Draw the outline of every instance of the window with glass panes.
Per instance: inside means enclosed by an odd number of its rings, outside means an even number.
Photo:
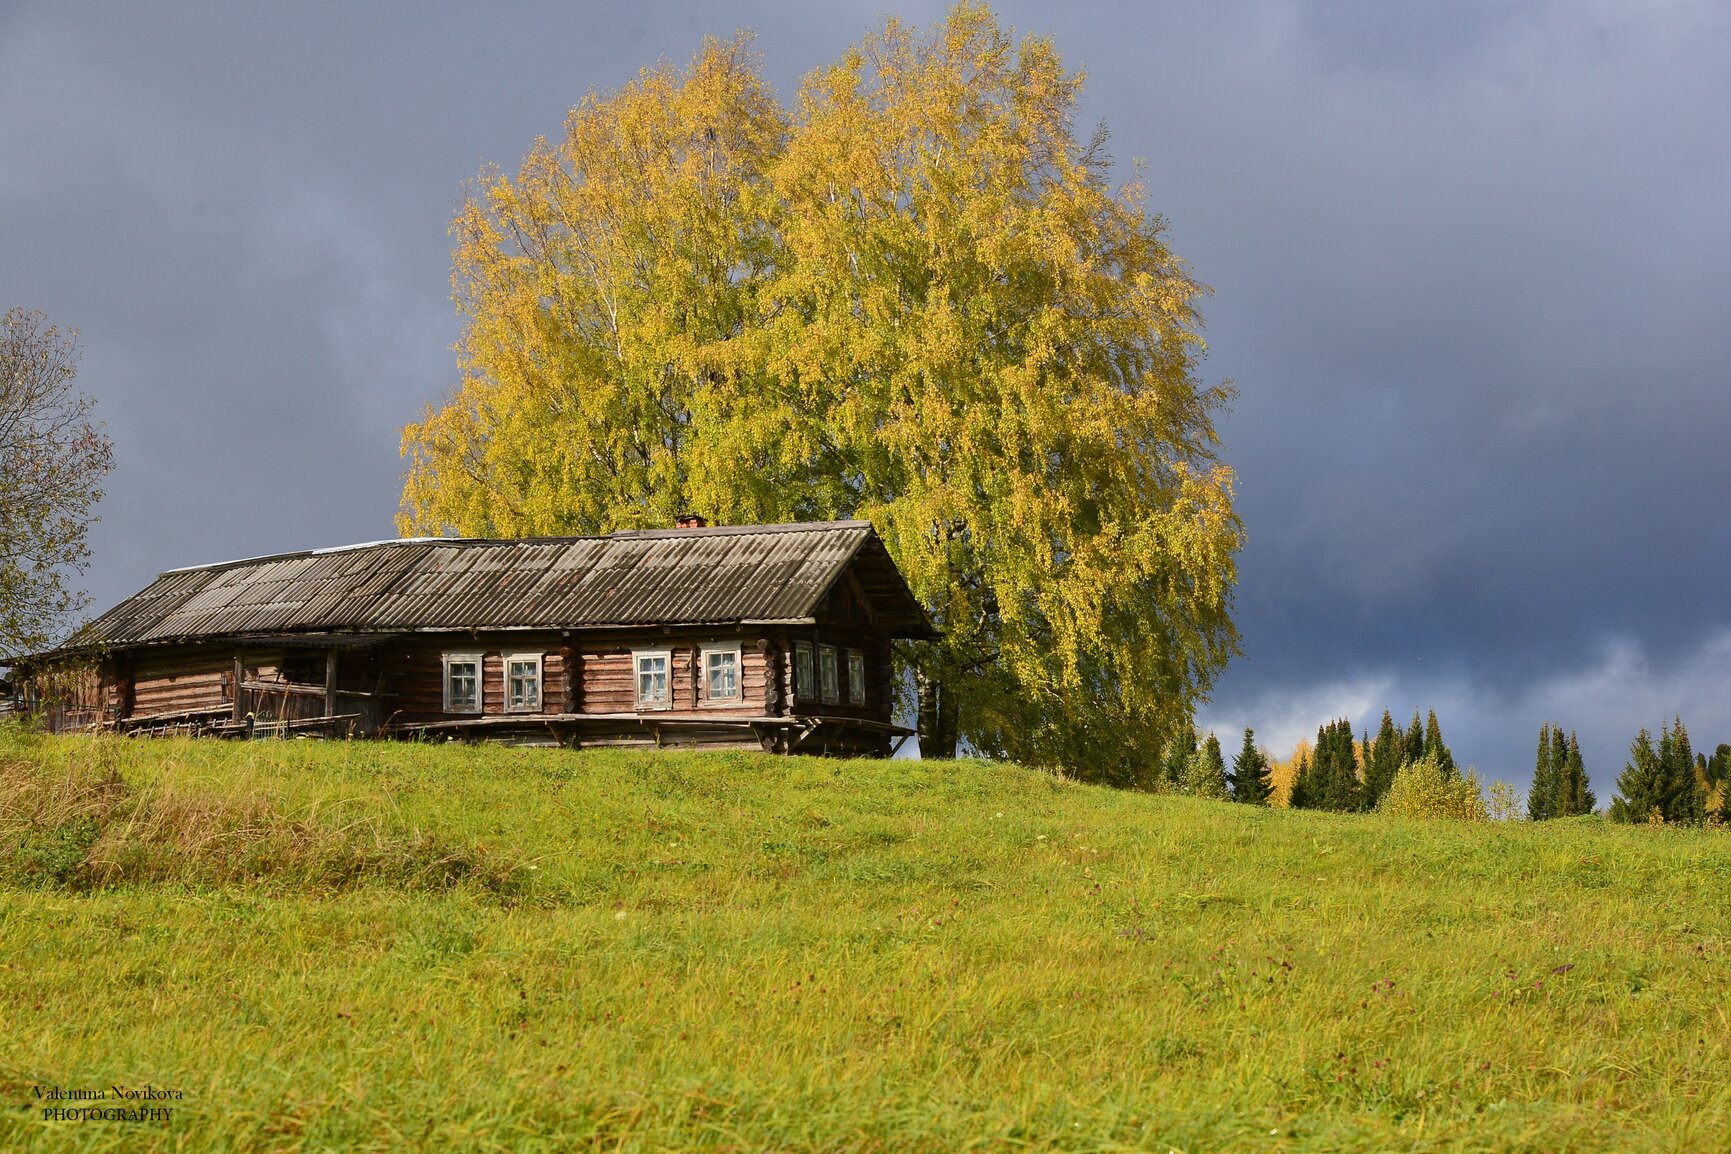
[[[670,705],[669,675],[671,662],[669,651],[639,651],[634,654],[637,689],[636,697],[639,708],[666,708]]]
[[[839,700],[837,648],[827,645],[819,645],[818,654],[821,697],[823,702],[833,704]]]
[[[814,671],[812,646],[806,642],[796,642],[794,651],[795,663],[795,695],[797,700],[804,701],[811,699],[814,695]]]
[[[854,705],[864,705],[866,700],[865,685],[865,666],[864,655],[862,651],[850,649],[846,652],[849,702]]]
[[[529,712],[541,710],[542,658],[541,654],[518,654],[508,656],[505,662],[507,710],[512,711]]]
[[[482,709],[481,689],[482,653],[452,653],[443,655],[444,673],[444,711],[448,713],[480,713]]]
[[[740,651],[737,647],[733,648],[704,649],[705,694],[708,701],[736,701],[740,699]]]

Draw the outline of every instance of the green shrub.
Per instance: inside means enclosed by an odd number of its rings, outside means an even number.
[[[1469,768],[1463,776],[1445,768],[1428,753],[1422,760],[1403,765],[1396,773],[1388,792],[1379,807],[1379,812],[1420,819],[1447,818],[1471,821],[1488,821],[1489,814],[1475,771]]]
[[[1490,819],[1494,821],[1518,821],[1527,819],[1527,812],[1522,794],[1510,784],[1499,781],[1493,783],[1488,792],[1488,811]]]
[[[1229,794],[1223,763],[1215,737],[1210,733],[1208,744],[1196,750],[1186,761],[1184,777],[1178,784],[1178,792],[1193,796],[1219,800],[1228,800]]]
[[[86,815],[53,826],[24,829],[16,838],[0,844],[0,879],[22,886],[50,888],[59,887],[76,888],[85,871],[87,855],[102,830],[94,818]]]

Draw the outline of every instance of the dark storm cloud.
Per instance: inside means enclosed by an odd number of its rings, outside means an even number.
[[[1088,78],[1083,127],[1104,119],[1125,176],[1137,157],[1176,248],[1211,285],[1208,374],[1237,380],[1241,398],[1222,425],[1249,535],[1238,602],[1247,656],[1228,671],[1206,716],[1285,742],[1342,709],[1359,720],[1436,704],[1461,758],[1515,779],[1546,717],[1580,728],[1603,793],[1633,729],[1681,709],[1700,740],[1731,740],[1731,532],[1731,215],[1729,20],[1717,4],[1361,3],[1002,5],[1018,30],[1049,34]],[[613,87],[656,58],[686,59],[704,34],[755,27],[769,76],[783,94],[873,23],[851,6],[550,4],[496,12],[448,5],[284,6],[269,14],[216,5],[0,6],[0,304],[31,304],[85,333],[84,386],[98,397],[120,455],[88,584],[99,602],[113,601],[173,564],[389,535],[398,494],[400,427],[452,383],[447,222],[465,182],[487,161],[510,166],[589,89]],[[925,24],[941,4],[898,9]]]
[[[1634,728],[1683,710],[1700,738],[1731,739],[1723,647],[1731,619],[1720,576],[1726,569],[1731,367],[1731,236],[1718,209],[1731,191],[1731,152],[1719,124],[1731,90],[1721,65],[1731,47],[1726,19],[1705,5],[1625,10],[1572,6],[1436,6],[1422,17],[1398,5],[1267,5],[1201,16],[1138,8],[1115,36],[1062,42],[1091,66],[1091,104],[1116,125],[1120,155],[1146,154],[1153,202],[1172,219],[1175,245],[1219,291],[1210,305],[1211,371],[1240,381],[1238,409],[1223,425],[1250,535],[1238,603],[1247,656],[1227,673],[1206,719],[1219,725],[1254,723],[1285,745],[1335,711],[1372,723],[1382,710],[1436,705],[1463,756],[1509,778],[1523,775],[1543,717],[1579,727],[1604,785]],[[1134,44],[1149,50],[1139,68],[1103,67]]]

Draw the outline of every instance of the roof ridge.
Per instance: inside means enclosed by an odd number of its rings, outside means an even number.
[[[730,525],[695,528],[640,529],[618,530],[608,534],[586,535],[558,535],[503,538],[466,537],[422,537],[398,538],[344,545],[279,552],[210,563],[204,563],[163,570],[159,576],[224,569],[311,557],[407,545],[478,547],[568,544],[586,541],[629,540],[704,537],[806,531],[833,531],[872,528],[872,522],[862,519],[794,522],[754,525]]]

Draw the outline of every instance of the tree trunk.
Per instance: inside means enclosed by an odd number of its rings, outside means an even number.
[[[950,759],[955,757],[958,743],[956,710],[942,680],[933,678],[922,671],[916,674],[918,694],[917,732],[921,759]]]

